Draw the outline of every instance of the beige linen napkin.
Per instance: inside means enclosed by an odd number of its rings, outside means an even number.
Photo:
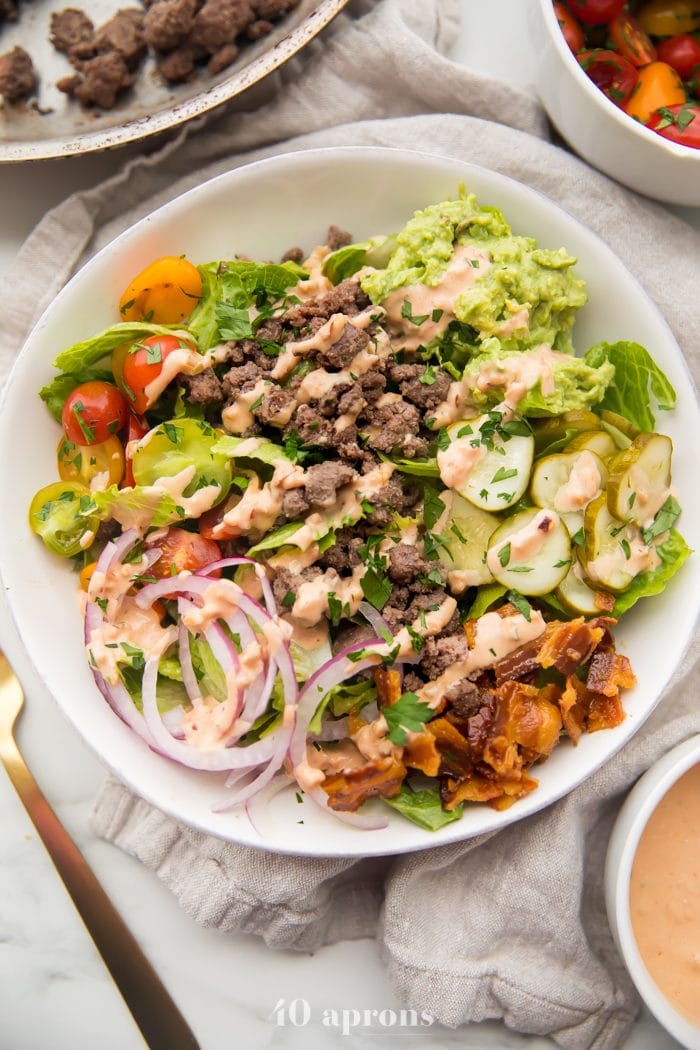
[[[645,729],[617,756],[565,800],[499,834],[398,858],[371,860],[317,860],[273,855],[207,838],[173,821],[110,779],[94,808],[96,830],[153,869],[201,925],[260,934],[271,947],[307,950],[341,939],[376,935],[397,993],[405,1003],[449,1025],[500,1017],[516,1031],[552,1036],[563,1048],[607,1050],[622,1042],[638,1003],[612,942],[603,905],[602,870],[609,829],[623,793],[645,768],[672,745],[700,729],[694,647]],[[700,301],[697,295],[700,236],[655,204],[631,194],[545,140],[546,124],[536,105],[514,90],[452,64],[440,54],[452,44],[457,24],[458,0],[357,0],[329,31],[276,79],[277,94],[261,108],[241,114],[223,113],[186,129],[152,156],[133,161],[109,182],[71,198],[48,215],[31,237],[0,289],[5,314],[0,339],[0,377],[21,344],[30,325],[82,259],[157,204],[223,170],[281,151],[347,144],[407,146],[483,164],[538,188],[597,232],[625,262],[666,315],[697,377],[700,342]]]

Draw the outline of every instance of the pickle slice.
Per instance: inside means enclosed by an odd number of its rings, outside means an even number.
[[[604,430],[585,431],[573,438],[565,447],[564,452],[590,450],[604,460],[618,453],[618,447],[610,434]]]
[[[592,582],[616,593],[626,590],[635,577],[627,568],[629,544],[635,534],[635,527],[624,523],[612,516],[608,507],[607,495],[603,493],[587,507],[584,516],[584,548],[580,555],[586,575]]]
[[[607,495],[608,508],[612,516],[622,521],[630,521],[643,527],[648,527],[669,495],[671,482],[671,463],[673,447],[671,439],[665,435],[643,433],[635,437],[630,446],[616,455],[610,462]]]
[[[516,503],[527,489],[534,453],[534,440],[531,434],[509,434],[507,440],[497,432],[487,431],[486,427],[492,428],[490,416],[482,416],[475,420],[459,422],[448,428],[451,446],[438,452],[438,464],[443,483],[482,510],[491,512],[504,510]],[[476,450],[478,454],[470,464]]]
[[[535,448],[538,453],[556,441],[562,441],[573,432],[582,432],[600,429],[600,420],[598,416],[589,410],[581,409],[564,413],[558,416],[534,422]]]
[[[639,428],[633,423],[624,417],[607,409],[603,409],[600,413],[601,420],[607,423],[624,434],[624,435],[632,440],[640,434]]]
[[[583,525],[583,511],[588,502],[597,496],[605,486],[607,478],[607,470],[599,456],[588,448],[579,451],[553,454],[536,462],[531,478],[530,495],[536,506],[554,508],[565,522],[570,535],[575,535]],[[566,492],[575,469],[585,470],[580,482],[591,485],[588,496],[585,487],[576,489],[575,484],[572,492]]]
[[[566,575],[571,563],[571,543],[567,529],[556,512],[549,509],[529,508],[507,519],[490,538],[486,564],[497,581],[524,594],[533,596],[551,593],[560,583]]]
[[[445,525],[440,529],[445,543],[439,547],[439,559],[450,574],[455,574],[451,579],[448,575],[451,591],[459,594],[469,586],[477,586],[491,582],[493,577],[486,563],[486,556],[489,540],[500,524],[496,517],[477,507],[455,492],[452,499]]]
[[[601,614],[601,608],[596,602],[596,593],[586,582],[582,577],[580,567],[577,562],[573,563],[566,575],[555,591],[555,595],[562,605],[570,611],[590,616]]]

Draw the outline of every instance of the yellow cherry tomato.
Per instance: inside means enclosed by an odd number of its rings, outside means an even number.
[[[174,324],[184,321],[191,313],[201,297],[202,281],[197,268],[184,258],[168,256],[155,260],[132,280],[122,295],[119,306],[120,320],[125,321],[151,321],[156,324]]]
[[[110,436],[105,442],[88,446],[77,445],[65,438],[60,439],[57,448],[58,472],[61,480],[81,483],[89,487],[91,481],[100,474],[107,474],[107,484],[119,484],[125,473],[125,456],[122,444],[118,437]]]
[[[690,33],[700,27],[700,2],[696,0],[649,0],[637,13],[637,18],[646,33],[653,36],[674,36],[678,34]]]
[[[625,107],[625,111],[634,118],[645,124],[659,108],[684,103],[687,97],[681,79],[673,68],[664,62],[655,61],[639,70],[639,78]]]
[[[83,591],[87,592],[89,587],[90,581],[95,570],[97,563],[98,562],[94,561],[84,566],[84,567],[80,572],[79,577],[80,585]]]

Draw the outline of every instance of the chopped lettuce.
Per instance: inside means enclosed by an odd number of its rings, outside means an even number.
[[[264,439],[243,438],[226,435],[218,439],[211,449],[213,453],[227,456],[234,459],[238,457],[254,460],[273,465],[280,460],[290,460],[284,448]],[[242,456],[239,451],[241,444],[249,447]]]
[[[104,369],[85,368],[74,372],[60,374],[39,391],[39,395],[46,404],[53,417],[60,422],[64,403],[69,394],[80,384],[92,381],[102,381],[113,382],[114,378],[111,371]]]
[[[155,335],[169,335],[182,329],[177,326],[166,326],[142,322],[120,322],[89,339],[75,344],[60,353],[54,362],[54,367],[66,373],[76,374],[88,368],[109,355],[118,347],[125,343],[134,343],[144,337]]]
[[[552,362],[553,382],[554,390],[548,394],[543,394],[539,380],[532,386],[518,403],[518,413],[523,416],[537,417],[557,415],[570,411],[590,408],[600,402],[615,374],[615,367],[610,361],[603,359],[597,367],[571,355],[554,356]],[[470,395],[477,406],[487,408],[502,401],[505,387],[508,381],[508,373],[504,369],[502,385],[495,385],[502,362],[517,356],[518,361],[538,354],[539,350],[527,350],[517,355],[503,349],[492,348],[488,354],[481,354],[473,359],[465,368],[465,378],[473,377],[473,382],[470,386]],[[476,379],[485,372],[494,374],[492,381],[485,385],[485,390],[480,389]]]
[[[290,651],[297,679],[302,683],[308,681],[311,677],[323,664],[332,659],[332,653],[329,635],[326,630],[324,639],[313,648],[303,647],[292,638],[290,645]]]
[[[247,556],[254,558],[259,554],[268,551],[277,549],[289,544],[293,544],[293,539],[294,535],[303,525],[303,521],[291,521],[266,535],[263,539],[248,550]]]
[[[386,461],[393,463],[397,471],[401,473],[413,476],[432,478],[436,478],[440,476],[437,460],[433,458],[426,460],[415,460],[389,457],[380,453],[381,458]]]
[[[507,588],[498,583],[494,583],[479,587],[474,601],[467,614],[467,619],[476,619],[486,612],[507,593]]]
[[[613,411],[633,423],[642,431],[653,432],[655,425],[655,417],[652,408],[652,395],[661,411],[672,410],[676,402],[676,393],[670,382],[645,348],[634,342],[620,341],[612,344],[603,342],[591,347],[585,355],[585,362],[595,368],[602,368],[607,362],[615,367],[614,379],[608,386],[598,407]]]
[[[187,708],[191,705],[184,686],[178,681],[159,672],[156,683],[156,699],[158,710],[162,714],[179,707]],[[142,667],[136,669],[128,665],[121,665],[120,670],[121,678],[129,693],[137,710],[142,711]]]
[[[262,308],[276,302],[283,297],[288,288],[295,285],[308,274],[294,262],[279,264],[234,260],[222,262],[212,262],[198,267],[202,282],[202,295],[189,320],[188,327],[202,352],[225,340],[247,338],[253,336],[253,327],[247,309],[252,305]]]
[[[342,683],[332,688],[319,703],[309,726],[309,732],[319,734],[324,712],[329,709],[335,718],[339,718],[352,712],[357,714],[364,706],[377,700],[377,690],[371,679],[364,679],[352,684]]]
[[[383,801],[399,812],[409,820],[430,831],[435,831],[448,824],[462,818],[463,804],[456,806],[454,810],[448,811],[443,808],[437,788],[430,788],[414,791],[404,782],[398,795],[392,798],[384,798]]]
[[[227,695],[226,679],[223,669],[214,656],[210,646],[202,636],[190,637],[190,647],[193,669],[203,695],[210,695],[220,701],[224,700]]]
[[[661,593],[692,552],[681,535],[675,530],[671,528],[668,538],[656,548],[662,563],[655,569],[637,576],[625,592],[617,596],[612,615],[618,618],[642,598]]]
[[[352,276],[364,266],[370,266],[378,268],[386,267],[397,240],[393,237],[379,237],[348,245],[330,254],[324,262],[322,269],[323,274],[335,285]]]
[[[172,496],[153,487],[137,485],[120,489],[112,483],[106,490],[92,492],[91,497],[92,507],[86,509],[86,513],[96,513],[103,519],[113,518],[121,524],[124,530],[132,527],[141,529],[145,526],[161,527],[182,520],[184,513]]]

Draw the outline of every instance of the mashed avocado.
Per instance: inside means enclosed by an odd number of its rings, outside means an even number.
[[[460,250],[474,268],[472,279],[451,298],[451,311],[442,309],[444,329],[448,320],[468,327],[468,340],[476,350],[485,339],[498,340],[498,346],[510,350],[524,350],[544,343],[564,352],[571,352],[570,332],[576,312],[587,300],[585,285],[571,270],[576,261],[563,248],[555,251],[540,249],[532,237],[514,236],[498,208],[480,206],[472,193],[432,206],[417,212],[395,239],[395,247],[385,267],[365,272],[361,279],[362,288],[374,303],[383,303],[392,292],[405,290],[410,303],[412,287],[422,285],[440,291]]]
[[[471,401],[479,408],[488,408],[502,402],[512,383],[523,382],[523,387],[530,387],[517,401],[517,410],[520,415],[532,417],[556,415],[571,411],[589,408],[602,401],[607,388],[614,378],[616,368],[609,360],[602,361],[598,367],[593,367],[581,359],[556,352],[552,355],[547,348],[541,347],[520,353],[494,348],[488,353],[479,355],[470,361],[464,372],[464,384],[468,388]]]

